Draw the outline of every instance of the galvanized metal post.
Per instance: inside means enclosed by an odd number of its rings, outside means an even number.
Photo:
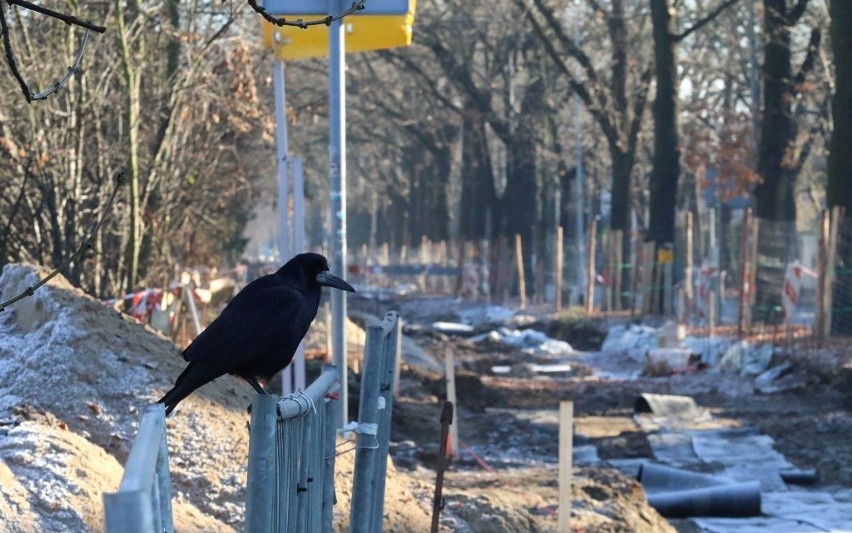
[[[285,70],[283,61],[275,59],[273,63],[273,82],[276,124],[276,144],[278,187],[278,212],[279,230],[278,247],[279,257],[282,264],[288,260],[292,253],[290,243],[289,202],[288,163],[288,134],[286,112]],[[286,395],[293,392],[293,366],[287,366],[281,373],[282,392]]]
[[[293,191],[294,213],[293,227],[294,229],[294,254],[306,252],[305,241],[305,217],[304,194],[304,183],[303,162],[301,157],[295,157],[290,159],[293,165]],[[304,340],[299,343],[293,362],[294,385],[297,390],[304,390],[306,386]]]
[[[401,320],[396,312],[389,312],[385,318],[386,324],[390,327],[386,329],[382,353],[381,394],[385,404],[380,409],[377,439],[378,443],[375,483],[371,529],[368,531],[377,532],[382,532],[382,523],[387,465],[389,450],[390,429],[393,404],[393,385],[397,368],[396,359],[400,356],[401,348]]]
[[[383,459],[377,445],[377,436],[359,432],[356,441],[356,452],[350,516],[350,533],[359,533],[373,531],[370,527],[373,518],[372,513],[374,509],[373,500],[383,495],[374,490],[377,471],[375,462]],[[361,390],[359,408],[359,424],[368,424],[375,425],[379,423],[379,399],[381,390],[384,338],[384,329],[380,326],[368,326],[367,331],[363,370],[361,374]]]
[[[332,531],[333,525],[333,511],[335,503],[335,494],[334,479],[338,422],[334,415],[338,412],[330,407],[338,400],[330,399],[323,408],[326,409],[323,432],[323,444],[320,448],[324,460],[322,486],[322,532]]]
[[[276,439],[277,405],[275,397],[268,395],[258,395],[252,404],[248,469],[245,529],[253,533],[265,533],[273,531],[273,508],[275,504],[275,479],[278,474],[276,466]]]
[[[290,230],[288,217],[289,195],[288,170],[288,136],[286,112],[285,74],[284,61],[274,60],[272,73],[274,93],[276,124],[276,144],[278,187],[278,211],[279,229],[278,248],[280,259],[282,263],[288,260],[291,254],[290,245]]]
[[[331,217],[331,237],[332,253],[331,270],[341,277],[346,277],[346,177],[345,62],[344,19],[339,19],[332,22],[329,29],[329,173],[331,188],[330,197]],[[339,372],[339,379],[341,386],[341,401],[333,404],[336,410],[335,421],[342,426],[348,420],[347,405],[347,364],[345,322],[347,313],[345,291],[331,291],[331,302],[333,319],[332,328],[332,346],[333,362]],[[340,0],[329,0],[329,14],[334,15],[342,11],[344,2]]]

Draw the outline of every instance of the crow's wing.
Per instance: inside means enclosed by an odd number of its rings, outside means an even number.
[[[274,345],[291,335],[297,335],[294,327],[301,312],[304,298],[299,290],[261,278],[240,291],[221,313],[184,351],[184,360],[193,361],[224,374],[258,357],[268,356]]]

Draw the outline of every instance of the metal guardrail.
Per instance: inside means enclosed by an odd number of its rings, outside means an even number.
[[[165,422],[165,410],[162,404],[146,405],[141,413],[139,430],[130,451],[118,492],[104,494],[105,520],[105,532],[110,533],[174,533],[172,512],[170,480]]]
[[[350,533],[381,533],[382,523],[394,386],[397,377],[401,348],[401,322],[396,312],[388,312],[380,326],[368,326],[362,377],[358,427],[362,429],[357,432],[355,465],[350,516]]]
[[[336,436],[336,424],[328,412],[326,395],[337,386],[337,368],[329,366],[306,390],[280,399],[271,396],[259,395],[252,404],[249,455],[245,530],[252,533],[332,531],[334,499],[334,467]]]

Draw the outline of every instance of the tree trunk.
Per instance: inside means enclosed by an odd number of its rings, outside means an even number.
[[[620,232],[623,237],[621,245],[621,256],[623,261],[629,261],[631,254],[631,219],[633,195],[631,177],[634,161],[634,154],[621,152],[617,147],[611,146],[610,152],[613,164],[612,171],[612,178],[611,215],[610,226],[612,233]],[[621,283],[613,289],[621,299],[621,304],[617,308],[630,305],[629,299],[625,294],[631,285],[629,272],[623,270],[619,275],[615,275],[616,269],[622,269],[622,264],[610,266],[611,275],[614,275],[616,280],[620,279]]]
[[[485,122],[466,117],[464,121],[461,179],[462,183],[460,217],[460,237],[465,240],[479,240],[485,238],[487,230],[488,214],[489,207],[494,205],[496,196],[494,188],[493,173],[488,152],[485,131]]]
[[[790,166],[788,151],[797,134],[797,128],[791,112],[791,104],[794,97],[790,42],[791,30],[786,6],[787,0],[764,0],[764,30],[766,36],[763,79],[764,111],[759,151],[758,172],[762,180],[755,190],[757,200],[756,213],[760,219],[775,221],[795,221],[796,216],[794,192],[796,174],[786,171]]]
[[[655,59],[656,97],[653,105],[654,123],[654,157],[650,180],[649,221],[647,239],[655,243],[655,250],[673,249],[678,179],[679,175],[679,158],[677,120],[677,77],[675,51],[675,20],[669,9],[668,0],[652,0],[651,7],[653,26]],[[654,285],[651,290],[661,294],[651,296],[651,301],[659,303],[660,307],[651,312],[662,312],[664,304],[661,286]],[[663,267],[655,262],[655,268]]]
[[[849,148],[852,144],[852,34],[849,30],[849,22],[852,18],[852,2],[845,0],[832,0],[829,7],[831,19],[831,40],[835,69],[835,91],[832,102],[834,128],[829,145],[827,199],[829,207],[838,206],[844,207],[846,212],[838,241],[838,255],[832,326],[832,333],[848,335],[852,334],[852,158],[849,154]]]
[[[757,217],[761,220],[758,242],[758,256],[754,320],[758,322],[779,322],[783,317],[781,310],[781,293],[785,266],[797,256],[795,184],[799,169],[793,161],[793,147],[797,134],[797,126],[792,113],[792,105],[795,99],[790,43],[791,27],[799,18],[807,0],[800,0],[795,9],[788,9],[787,0],[764,0],[764,31],[766,35],[763,82],[764,110],[757,171],[762,180],[755,190]]]
[[[538,221],[538,192],[536,166],[537,125],[544,85],[540,78],[529,86],[522,102],[517,128],[508,147],[508,162],[507,183],[500,205],[501,214],[504,220],[503,233],[508,239],[517,234],[521,236],[522,242],[524,269],[530,280],[535,280],[532,258],[536,251],[535,232]],[[527,296],[532,295],[537,288],[535,282],[528,282],[526,286]]]
[[[130,291],[137,289],[139,270],[139,261],[141,250],[140,179],[138,156],[141,111],[140,100],[140,86],[141,76],[132,53],[128,30],[125,20],[125,11],[122,0],[115,0],[116,7],[119,45],[121,50],[123,75],[127,86],[127,148],[128,154],[127,165],[129,216],[129,224],[125,255],[126,263],[125,290]],[[131,11],[135,14],[139,12],[131,2]]]

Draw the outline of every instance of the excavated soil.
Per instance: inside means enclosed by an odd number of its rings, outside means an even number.
[[[800,468],[817,468],[820,485],[852,486],[852,451],[847,440],[852,431],[848,354],[823,366],[811,360],[794,364],[794,386],[774,395],[755,394],[753,381],[735,374],[703,372],[665,377],[638,376],[636,363],[624,354],[577,352],[570,375],[553,378],[524,372],[525,364],[547,362],[515,349],[486,345],[430,331],[433,320],[456,320],[458,308],[453,300],[409,297],[400,301],[410,348],[429,364],[403,364],[400,396],[394,407],[392,460],[389,465],[384,530],[403,533],[430,530],[444,384],[436,365],[451,350],[458,367],[460,459],[451,463],[444,482],[441,531],[502,532],[556,532],[558,491],[558,406],[563,399],[574,402],[575,445],[593,444],[602,462],[575,467],[572,479],[572,531],[659,533],[676,529],[651,508],[636,481],[607,466],[608,459],[651,457],[650,445],[632,417],[635,397],[644,392],[688,395],[729,424],[754,426],[776,439],[776,448]],[[116,489],[136,429],[139,407],[160,397],[184,367],[178,350],[169,339],[99,303],[58,278],[0,314],[0,531],[102,531],[102,493]],[[248,441],[246,407],[251,401],[251,389],[233,377],[222,377],[186,399],[168,423],[168,437],[178,531],[227,531],[242,530]],[[568,326],[543,312],[526,323],[583,349],[594,350],[607,330],[601,321],[588,321]],[[353,453],[338,456],[335,531],[347,531]],[[6,265],[0,278],[0,301],[19,293],[47,272],[28,265]],[[353,298],[351,308],[379,315],[391,304]],[[511,374],[494,374],[490,369],[499,365],[512,367]],[[321,355],[324,342],[315,340],[311,353]]]

